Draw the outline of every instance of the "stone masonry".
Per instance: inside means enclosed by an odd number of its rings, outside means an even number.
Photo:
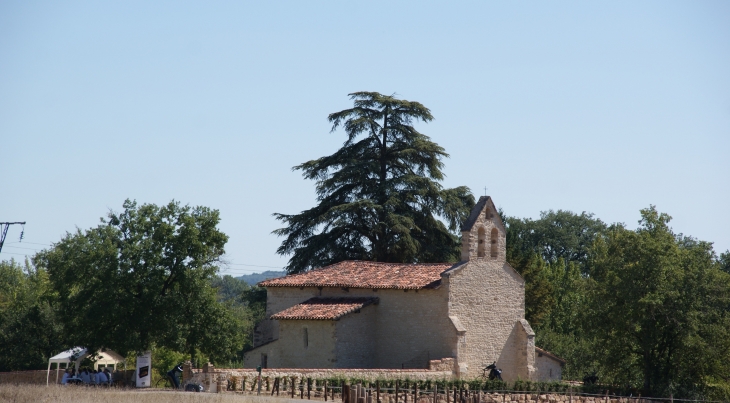
[[[333,369],[427,369],[434,360],[448,359],[454,377],[471,378],[479,376],[486,365],[496,362],[505,380],[559,380],[563,360],[543,350],[536,359],[535,334],[525,318],[524,280],[506,261],[506,230],[490,197],[480,199],[462,227],[462,246],[461,261],[455,264],[400,264],[347,261],[305,273],[265,281],[259,284],[267,289],[267,319],[256,327],[255,348],[245,354],[245,367]]]

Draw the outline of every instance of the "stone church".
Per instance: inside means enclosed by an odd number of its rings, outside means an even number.
[[[534,331],[525,319],[525,281],[505,260],[505,228],[490,197],[480,198],[462,228],[462,244],[461,261],[457,263],[411,264],[345,261],[307,272],[264,281],[259,284],[267,290],[266,319],[257,326],[253,349],[245,354],[245,367],[292,368],[428,368],[439,362],[451,362],[455,377],[468,378],[479,376],[485,366],[495,361],[505,380],[559,380],[564,360],[534,346]]]

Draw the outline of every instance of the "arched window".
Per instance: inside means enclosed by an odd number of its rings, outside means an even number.
[[[486,255],[486,231],[484,227],[479,227],[478,232],[478,241],[477,256],[480,257],[485,257]]]
[[[499,234],[497,228],[493,228],[491,232],[490,240],[491,246],[491,256],[492,258],[496,258],[498,254],[498,248],[497,250],[498,244],[497,242]]]

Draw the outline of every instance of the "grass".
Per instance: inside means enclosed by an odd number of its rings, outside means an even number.
[[[225,394],[182,392],[152,390],[112,389],[77,386],[58,386],[54,385],[48,386],[22,384],[18,385],[12,384],[0,384],[0,403],[53,403],[60,402],[83,403],[179,403],[285,403],[286,399]]]

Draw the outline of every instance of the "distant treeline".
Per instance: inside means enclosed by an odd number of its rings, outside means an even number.
[[[273,271],[269,270],[261,273],[254,273],[240,276],[235,278],[242,281],[251,286],[255,286],[260,282],[268,279],[281,277],[286,275],[286,271],[283,270],[279,271]]]

